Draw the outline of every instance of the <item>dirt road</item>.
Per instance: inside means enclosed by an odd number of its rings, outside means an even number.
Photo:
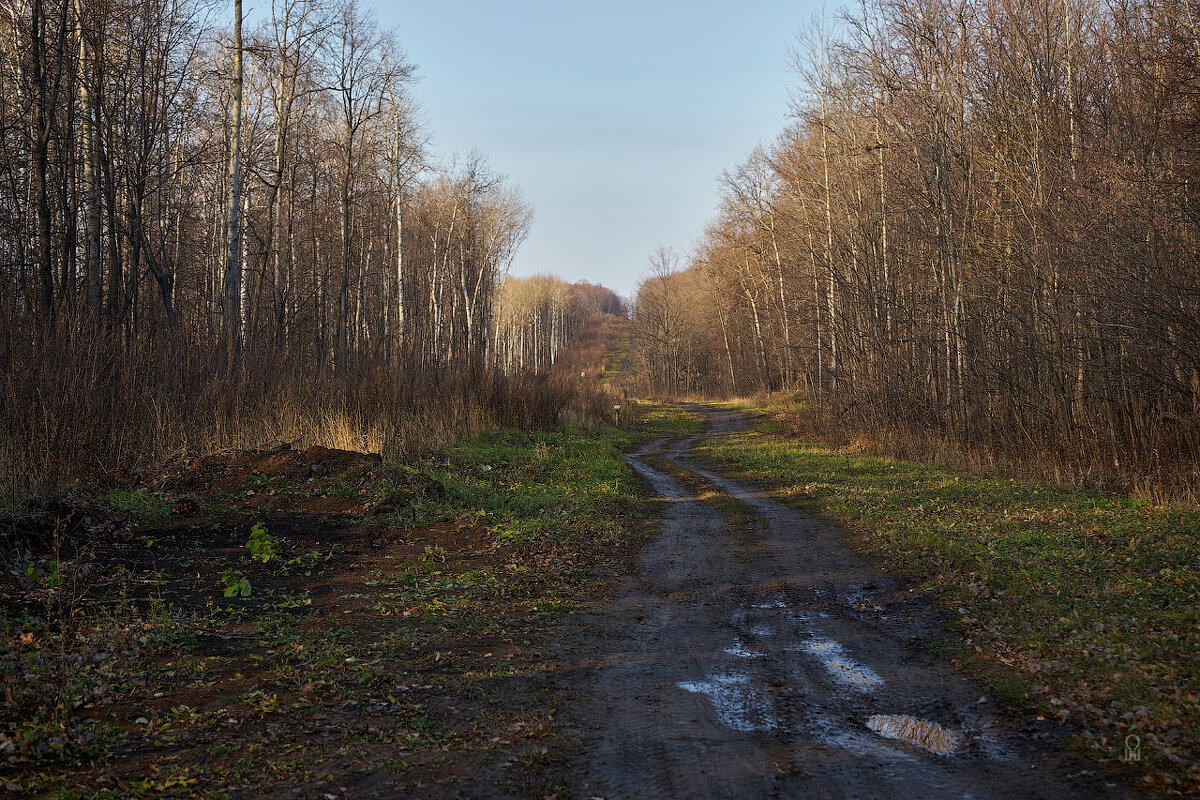
[[[582,798],[1068,798],[1129,797],[1127,790],[1095,774],[1057,742],[1062,733],[1053,722],[1019,718],[985,696],[949,664],[930,654],[929,645],[946,637],[935,611],[908,588],[844,546],[837,532],[744,486],[701,468],[686,457],[696,439],[652,441],[629,460],[667,503],[661,534],[644,549],[639,569],[606,612],[591,620],[593,645],[601,654],[577,677],[589,697],[576,712],[576,733],[584,743],[576,762],[574,794]],[[657,455],[695,473],[752,507],[761,520],[749,531],[731,532],[720,512],[700,501],[680,482],[646,462]],[[743,429],[745,420],[735,413],[705,409],[710,437]]]

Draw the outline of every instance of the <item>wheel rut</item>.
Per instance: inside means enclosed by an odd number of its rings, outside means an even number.
[[[660,534],[644,548],[638,567],[605,611],[588,620],[589,635],[580,648],[588,665],[571,677],[584,696],[573,715],[572,734],[581,742],[572,772],[572,793],[581,798],[906,798],[1083,798],[1134,796],[1124,786],[1107,782],[1030,720],[1015,719],[947,663],[931,655],[928,645],[946,637],[936,611],[903,584],[845,546],[837,531],[687,458],[698,440],[744,430],[746,418],[733,412],[696,407],[707,415],[704,437],[653,441],[627,459],[665,503]],[[680,481],[646,462],[663,457],[750,506],[763,520],[752,541],[732,535],[721,512],[701,501]]]

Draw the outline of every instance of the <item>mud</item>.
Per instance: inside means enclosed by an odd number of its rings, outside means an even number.
[[[935,611],[911,589],[847,547],[836,531],[687,459],[695,439],[653,441],[631,456],[630,463],[666,502],[661,533],[644,549],[638,569],[606,612],[591,617],[579,644],[579,657],[596,653],[572,679],[587,697],[576,712],[573,732],[582,742],[575,759],[571,791],[582,798],[1083,798],[1135,796],[1126,788],[1096,774],[1059,741],[1063,733],[1055,723],[1024,718],[987,697],[946,662],[931,654],[930,644],[948,637]],[[697,499],[680,482],[644,462],[662,456],[750,505],[762,520],[751,536],[733,536],[720,513]],[[706,409],[709,437],[739,431],[746,422],[735,413]],[[880,721],[902,714],[925,724],[908,731],[914,736],[890,738]]]

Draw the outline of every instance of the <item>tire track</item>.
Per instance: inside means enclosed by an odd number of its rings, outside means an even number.
[[[844,547],[836,532],[746,486],[688,460],[697,437],[652,441],[627,459],[665,503],[660,535],[645,547],[637,570],[608,609],[591,620],[593,632],[583,650],[599,653],[594,667],[573,677],[586,688],[586,699],[577,712],[574,733],[581,742],[572,790],[584,798],[694,798],[698,800],[781,797],[1066,798],[1130,797],[1128,790],[1092,775],[1072,753],[1028,738],[1020,720],[1015,724],[949,665],[931,656],[926,645],[945,637],[935,612],[895,580]],[[767,523],[752,543],[732,536],[720,512],[695,498],[681,482],[644,462],[652,456],[666,458],[752,507]],[[943,754],[885,736],[871,728],[892,715],[908,715],[941,726],[957,747]],[[709,437],[743,430],[745,419],[732,412],[704,409]]]

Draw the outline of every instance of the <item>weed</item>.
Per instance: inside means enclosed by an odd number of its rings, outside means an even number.
[[[279,483],[279,478],[268,476],[261,473],[256,473],[251,476],[250,481],[255,490],[260,490],[269,488]]]
[[[326,551],[314,550],[287,560],[280,569],[281,574],[288,575],[292,569],[301,570],[303,575],[310,576],[320,569],[322,565],[327,564],[342,547],[335,543]]]
[[[310,592],[306,591],[295,593],[284,593],[275,607],[279,609],[291,609],[312,606],[312,598]]]
[[[61,587],[62,583],[59,561],[52,560],[47,562],[45,568],[40,568],[32,564],[26,565],[25,574],[28,580],[36,587],[48,590],[53,590]]]
[[[265,564],[280,557],[280,549],[278,541],[273,535],[269,533],[265,525],[261,522],[257,522],[252,526],[249,538],[245,545],[251,554],[251,558]]]
[[[409,720],[409,726],[418,730],[429,730],[436,726],[436,723],[427,713],[419,717]]]
[[[249,580],[241,570],[226,569],[220,575],[221,584],[224,588],[224,596],[228,598],[237,597],[247,597],[251,595],[251,588]]]
[[[255,690],[249,691],[242,699],[247,705],[264,714],[273,712],[279,708],[279,699],[278,694],[268,694],[261,690]]]

